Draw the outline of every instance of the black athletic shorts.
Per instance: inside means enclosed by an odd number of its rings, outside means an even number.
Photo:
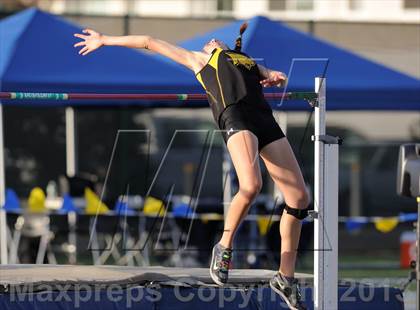
[[[235,133],[241,130],[248,130],[255,134],[258,139],[258,149],[260,152],[263,147],[272,142],[285,136],[279,125],[278,125],[273,116],[271,109],[265,109],[251,104],[239,102],[239,103],[230,105],[225,109],[220,117],[219,124],[219,128],[221,131],[225,143]]]

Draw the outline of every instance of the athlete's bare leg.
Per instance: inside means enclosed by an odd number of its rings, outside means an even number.
[[[239,190],[233,198],[230,205],[224,224],[224,232],[219,243],[225,247],[232,248],[233,239],[238,227],[242,220],[246,215],[250,205],[261,189],[262,184],[262,180],[259,163],[258,150],[258,141],[256,136],[251,132],[247,130],[242,130],[232,135],[228,140],[227,147],[229,152],[239,180]]]
[[[290,207],[300,209],[306,209],[309,203],[309,198],[301,171],[287,138],[282,138],[271,143],[263,147],[260,153],[269,173],[276,185],[283,194],[286,204]],[[284,211],[281,217],[280,225],[281,245],[281,261],[279,269],[280,273],[289,277],[294,277],[296,257],[299,241],[301,229],[301,220],[300,220]]]

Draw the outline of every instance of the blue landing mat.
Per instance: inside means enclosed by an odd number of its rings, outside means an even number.
[[[154,310],[158,309],[165,310],[194,309],[200,310],[227,309],[255,309],[262,310],[287,309],[285,303],[266,285],[257,285],[246,288],[221,288],[205,286],[197,287],[167,286],[153,286],[124,288],[120,285],[112,285],[94,290],[91,286],[86,285],[73,286],[54,287],[60,291],[50,291],[46,285],[45,291],[34,293],[26,293],[22,287],[11,288],[11,291],[0,294],[0,310],[27,310],[31,309],[42,310],[84,309],[89,310],[118,310],[129,309]],[[348,286],[340,286],[338,291],[339,301],[339,310],[369,310],[404,309],[404,305],[401,290],[388,287],[374,287],[358,284]],[[301,291],[309,309],[313,309],[312,296],[312,288],[304,287]],[[43,289],[39,285],[36,289]]]

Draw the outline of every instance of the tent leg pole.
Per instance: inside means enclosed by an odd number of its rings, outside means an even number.
[[[77,172],[77,146],[76,141],[77,141],[76,118],[75,111],[73,107],[66,107],[65,111],[66,127],[66,173],[68,177],[73,177]]]
[[[0,261],[2,265],[7,264],[8,262],[7,234],[7,230],[6,213],[4,209],[5,201],[5,173],[4,150],[3,125],[3,107],[0,103],[0,257]]]

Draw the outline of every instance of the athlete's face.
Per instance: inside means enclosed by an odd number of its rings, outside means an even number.
[[[215,48],[221,48],[225,50],[228,49],[227,45],[223,42],[217,39],[213,39],[215,38],[212,39],[204,45],[203,50],[203,51],[207,53],[211,53]]]

